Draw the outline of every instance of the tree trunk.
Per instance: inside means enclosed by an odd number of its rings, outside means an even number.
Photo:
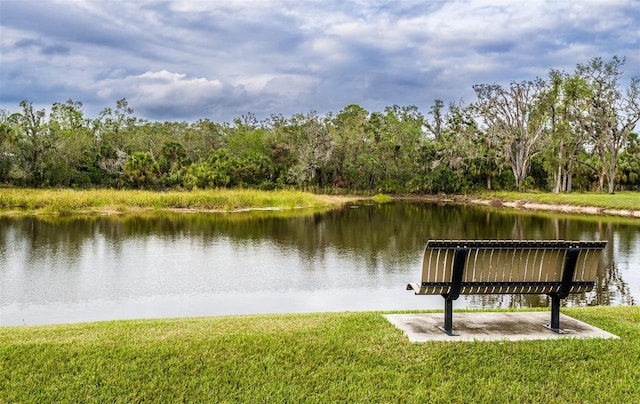
[[[601,170],[599,178],[598,191],[600,192],[604,190],[604,184],[606,176],[606,170],[603,165],[603,167],[602,170]]]
[[[615,184],[616,170],[617,166],[614,160],[613,162],[612,160],[610,170],[609,168],[607,177],[608,185],[608,190],[609,194],[614,194],[615,192]]]

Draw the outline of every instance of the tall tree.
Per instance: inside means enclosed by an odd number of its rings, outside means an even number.
[[[10,182],[10,175],[14,162],[13,144],[15,143],[16,127],[16,123],[17,115],[15,114],[10,115],[6,110],[0,108],[0,182],[6,183]]]
[[[580,162],[578,157],[580,153],[584,151],[584,146],[586,142],[586,136],[580,126],[576,124],[576,110],[574,106],[584,100],[588,93],[588,89],[584,81],[576,75],[570,75],[558,70],[552,69],[549,74],[550,80],[550,87],[546,97],[546,104],[549,109],[550,129],[550,137],[545,149],[545,165],[555,181],[553,192],[555,193],[572,191],[573,178],[577,163]]]
[[[343,187],[368,188],[370,176],[365,167],[368,163],[370,155],[366,153],[366,149],[371,140],[368,133],[369,121],[369,112],[357,104],[349,104],[332,119],[331,131],[334,147],[333,160],[335,168],[334,183],[338,186]]]
[[[547,121],[540,101],[546,90],[546,83],[539,78],[533,81],[512,82],[507,89],[497,84],[482,84],[473,86],[478,98],[477,106],[488,131],[495,139],[511,168],[514,175],[517,189],[521,189],[528,174],[532,157],[540,150]]]
[[[296,163],[289,168],[288,177],[295,182],[302,185],[313,184],[321,188],[328,184],[329,166],[333,149],[330,135],[325,120],[321,119],[314,111],[306,115],[297,115],[292,118],[292,123],[295,127],[297,143],[294,147],[296,151]]]
[[[208,156],[211,149],[218,149],[224,146],[224,139],[229,130],[228,124],[216,123],[208,119],[202,119],[190,125],[189,129],[185,134],[184,145],[186,150],[190,157],[194,158],[198,157],[202,158]]]
[[[39,186],[44,185],[43,182],[46,168],[44,163],[45,155],[51,149],[52,141],[46,118],[46,113],[44,109],[38,110],[34,108],[32,103],[24,100],[20,104],[22,112],[15,115],[16,120],[19,132],[16,138],[17,148],[20,155],[20,161],[26,177],[26,181],[31,185]]]
[[[102,184],[112,186],[117,184],[117,178],[123,174],[124,165],[127,161],[129,154],[135,152],[131,146],[131,142],[129,138],[129,132],[138,121],[133,115],[133,110],[128,104],[127,100],[124,98],[117,101],[114,109],[108,107],[102,110],[98,118],[93,122],[94,130],[99,146],[99,153],[97,166],[106,174]]]
[[[629,140],[624,152],[620,156],[617,181],[623,189],[631,189],[640,190],[640,138],[637,133],[630,133]]]
[[[433,106],[430,107],[429,115],[432,115],[432,120],[424,120],[424,124],[428,132],[433,135],[437,141],[442,135],[445,122],[445,118],[442,111],[444,106],[444,102],[440,99],[436,99]]]
[[[586,64],[577,64],[576,74],[589,86],[589,93],[582,103],[577,104],[578,112],[575,116],[589,137],[602,165],[602,170],[600,180],[600,188],[604,189],[604,179],[607,179],[609,193],[614,194],[618,160],[620,154],[636,124],[640,119],[640,76],[632,76],[630,84],[624,91],[620,88],[620,78],[623,73],[621,69],[626,59],[614,56],[611,61],[606,62],[600,57],[593,58]]]
[[[91,181],[89,173],[97,157],[96,142],[89,125],[89,120],[83,117],[83,103],[71,100],[64,103],[53,103],[49,117],[49,129],[55,142],[52,152],[53,155],[49,165],[48,175],[52,184],[65,185],[88,185]]]
[[[471,185],[477,187],[484,185],[488,190],[494,189],[494,179],[500,175],[505,165],[504,157],[495,144],[495,139],[486,131],[479,128],[475,105],[464,105],[451,103],[447,114],[446,127],[443,147],[439,147],[442,158],[450,168],[454,170],[460,175],[464,175]]]
[[[385,108],[385,114],[372,113],[369,119],[371,130],[378,135],[374,135],[375,154],[380,163],[381,169],[377,179],[380,183],[375,186],[385,192],[405,192],[407,186],[421,168],[420,153],[422,146],[426,140],[424,131],[425,119],[416,106],[402,106],[395,105]]]
[[[127,98],[123,98],[116,101],[115,109],[108,107],[102,110],[99,115],[99,119],[100,123],[99,127],[102,132],[111,132],[117,134],[128,129],[135,124],[137,120],[133,115],[133,109],[128,104]]]

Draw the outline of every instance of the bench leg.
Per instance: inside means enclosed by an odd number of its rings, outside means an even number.
[[[460,335],[453,331],[452,322],[453,304],[453,300],[449,298],[445,297],[444,323],[444,327],[437,327],[441,330],[450,336],[456,336]]]
[[[560,297],[555,294],[550,295],[552,300],[551,303],[551,323],[544,326],[545,327],[559,334],[565,333],[560,329]]]

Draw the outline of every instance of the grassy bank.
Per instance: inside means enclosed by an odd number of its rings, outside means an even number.
[[[0,189],[0,213],[71,215],[76,214],[133,213],[149,211],[172,210],[224,211],[248,209],[258,209],[279,208],[288,209],[300,207],[308,207],[317,208],[345,202],[347,198],[322,196],[309,193],[293,191],[218,190],[207,190],[184,192],[162,192],[127,190],[52,190],[30,189]]]
[[[640,307],[596,307],[591,308],[565,308],[563,312],[620,336],[620,340],[567,340],[512,342],[436,343],[412,344],[378,313],[348,313],[225,317],[111,322],[54,326],[0,327],[0,402],[303,402],[640,402]]]
[[[317,195],[312,193],[295,191],[267,191],[228,189],[213,190],[156,192],[152,191],[126,190],[57,190],[0,188],[0,214],[72,215],[87,214],[136,213],[162,211],[230,211],[252,209],[290,209],[302,207],[320,208],[341,204],[366,197]],[[603,210],[632,211],[640,212],[640,193],[620,193],[612,195],[599,193],[554,194],[550,193],[489,192],[469,197],[454,197],[458,202],[471,203],[482,200],[487,203],[497,200],[509,202],[582,207],[592,207],[603,211],[578,211],[575,213],[617,213]],[[376,195],[371,199],[379,203],[390,202],[393,198],[386,195]],[[440,200],[438,196],[427,197],[416,196],[410,199]]]
[[[563,205],[568,205],[617,210],[640,210],[640,193],[636,192],[626,192],[613,194],[595,193],[577,193],[563,194],[543,193],[531,192],[533,193],[513,192],[494,192],[480,194],[481,198],[492,199],[496,199],[508,201],[523,201],[542,204]]]

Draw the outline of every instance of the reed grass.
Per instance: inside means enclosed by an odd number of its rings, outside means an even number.
[[[436,342],[413,344],[378,313],[349,313],[276,315],[125,321],[47,326],[0,327],[0,402],[314,402],[516,402],[520,403],[613,402],[640,402],[640,307],[590,307],[586,308],[563,308],[563,312],[620,336],[619,340],[559,340],[504,342]]]
[[[321,196],[305,192],[287,191],[225,190],[212,190],[157,192],[150,191],[102,189],[98,190],[67,190],[15,189],[0,189],[0,213],[20,213],[52,215],[94,214],[105,213],[137,213],[147,211],[177,210],[218,211],[229,211],[249,209],[271,209],[318,208],[346,202],[350,198]]]

